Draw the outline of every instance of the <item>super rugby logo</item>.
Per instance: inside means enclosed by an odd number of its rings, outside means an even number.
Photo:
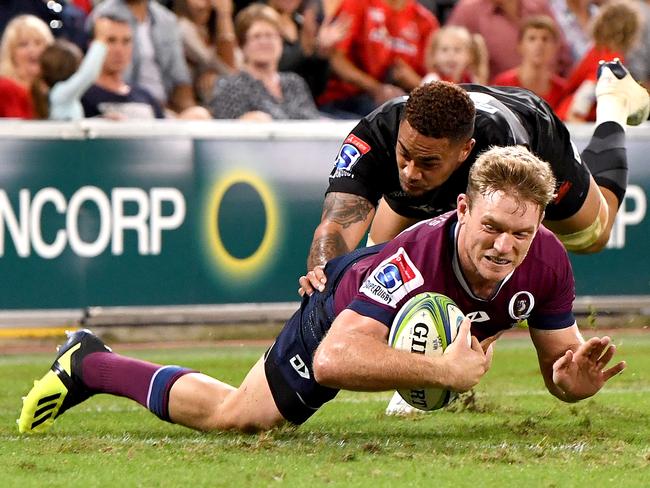
[[[351,133],[345,140],[340,150],[336,160],[334,169],[331,176],[334,177],[351,176],[351,170],[358,160],[371,149],[367,143]]]
[[[371,273],[361,286],[360,291],[375,301],[385,304],[395,309],[399,301],[403,298],[411,291],[422,285],[424,281],[419,270],[415,267],[404,249],[400,248],[396,253],[380,263]]]

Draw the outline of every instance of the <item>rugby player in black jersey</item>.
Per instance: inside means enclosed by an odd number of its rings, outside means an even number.
[[[565,126],[546,103],[531,92],[521,88],[463,85],[435,82],[415,89],[409,97],[401,97],[388,102],[361,120],[345,140],[336,159],[324,203],[321,222],[315,230],[307,265],[309,270],[355,248],[369,229],[369,243],[377,243],[387,241],[417,221],[438,215],[454,208],[457,196],[466,186],[469,169],[479,153],[491,146],[524,145],[540,158],[550,163],[557,181],[556,198],[547,208],[544,224],[558,236],[568,250],[580,253],[594,253],[604,248],[627,187],[627,166],[625,144],[625,125],[638,125],[647,118],[650,105],[647,91],[635,82],[621,63],[616,60],[601,65],[596,89],[597,101],[597,119],[593,136],[583,152],[579,154]],[[318,282],[312,271],[300,281],[303,288],[310,293]]]

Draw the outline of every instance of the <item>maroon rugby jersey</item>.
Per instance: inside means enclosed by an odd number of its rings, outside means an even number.
[[[441,216],[426,220],[403,232],[387,244],[379,253],[368,256],[355,263],[342,277],[335,293],[334,306],[336,315],[345,307],[382,322],[389,327],[403,304],[417,294],[429,291],[443,294],[453,299],[462,311],[472,319],[472,333],[480,340],[512,327],[526,319],[530,327],[541,329],[559,329],[571,326],[575,321],[572,311],[575,290],[574,279],[569,259],[563,246],[551,232],[541,226],[525,259],[501,284],[492,299],[484,300],[473,295],[460,270],[456,253],[457,212],[449,212]]]

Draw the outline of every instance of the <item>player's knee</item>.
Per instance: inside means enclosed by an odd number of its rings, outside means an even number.
[[[312,366],[315,381],[322,385],[329,385],[332,376],[334,375],[333,370],[333,366],[335,362],[329,349],[326,350],[319,346],[313,357]]]

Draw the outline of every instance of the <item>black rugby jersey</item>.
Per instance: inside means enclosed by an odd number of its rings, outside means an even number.
[[[427,218],[438,215],[455,208],[457,194],[465,192],[470,167],[481,152],[492,146],[525,145],[537,156],[550,163],[559,185],[569,178],[577,181],[584,190],[588,189],[588,173],[572,143],[567,129],[544,101],[528,90],[512,87],[488,87],[480,85],[465,84],[461,86],[468,91],[476,107],[475,130],[473,136],[476,142],[471,154],[443,185],[419,197],[409,197],[400,188],[396,156],[396,146],[399,126],[408,96],[400,97],[389,101],[361,120],[344,141],[340,149],[330,176],[327,192],[342,192],[362,196],[376,205],[382,196],[393,210],[406,217]],[[554,211],[552,203],[547,211],[547,216],[552,215]],[[580,177],[575,176],[576,172],[581,173]]]

